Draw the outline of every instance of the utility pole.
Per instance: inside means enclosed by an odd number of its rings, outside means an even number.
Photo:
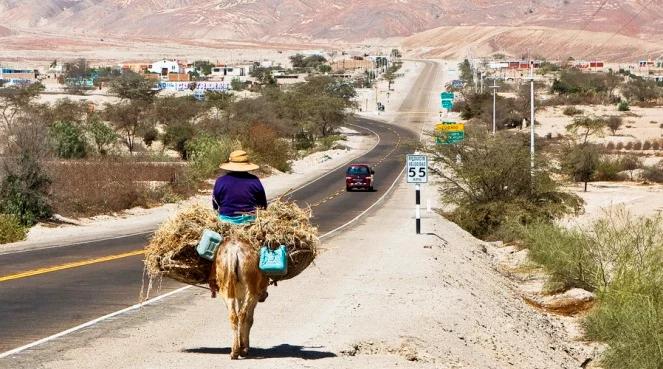
[[[534,104],[535,106],[534,97],[534,83],[533,72],[534,62],[530,59],[529,64],[530,62],[529,74],[531,94],[530,95],[530,107],[531,111],[530,118],[530,147],[531,161],[530,165],[531,171],[531,176],[533,177],[534,170],[535,152],[535,119]]]
[[[493,113],[492,130],[492,134],[495,135],[496,133],[496,90],[500,87],[496,85],[496,80],[494,77],[493,82],[494,82],[492,86],[488,86],[493,90]]]

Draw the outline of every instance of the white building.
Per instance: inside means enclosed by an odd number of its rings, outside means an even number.
[[[149,65],[147,70],[150,72],[159,74],[166,77],[169,73],[177,73],[177,74],[181,73],[181,68],[177,61],[169,60],[163,59],[165,60],[158,61]]]
[[[241,81],[245,81],[250,72],[250,66],[220,66],[218,67],[213,67],[211,71],[211,77],[215,79],[230,80],[237,78]]]

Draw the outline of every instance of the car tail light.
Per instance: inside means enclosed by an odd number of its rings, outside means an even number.
[[[354,177],[349,176],[346,176],[346,180],[350,180]]]

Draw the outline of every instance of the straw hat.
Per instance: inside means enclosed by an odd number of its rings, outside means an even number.
[[[245,151],[241,150],[236,150],[231,153],[229,157],[229,162],[221,164],[220,168],[224,170],[238,172],[246,172],[258,169],[259,166],[250,162],[248,155]]]

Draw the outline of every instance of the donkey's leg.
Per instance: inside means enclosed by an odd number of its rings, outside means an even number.
[[[241,343],[241,347],[240,356],[245,357],[248,355],[250,344],[249,335],[250,337],[250,331],[253,324],[254,318],[254,312],[258,302],[258,297],[253,295],[254,294],[249,294],[243,306],[239,317],[240,339]]]
[[[240,345],[241,347],[240,337],[239,322],[240,320],[238,312],[238,300],[235,298],[226,298],[226,304],[228,308],[229,318],[233,336],[232,341],[231,353],[230,355],[233,360],[238,359],[240,352]]]

